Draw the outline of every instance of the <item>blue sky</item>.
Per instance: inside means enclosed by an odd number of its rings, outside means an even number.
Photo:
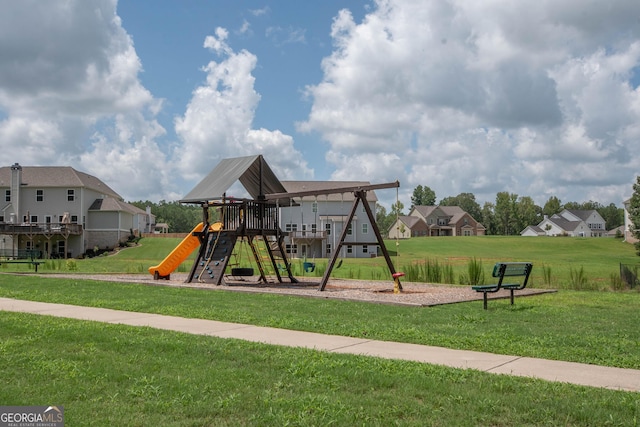
[[[408,207],[412,190],[419,185],[432,187],[438,200],[464,192],[474,193],[478,203],[493,202],[498,191],[531,197],[541,206],[553,195],[563,202],[590,200],[618,205],[631,194],[640,162],[640,13],[636,0],[588,2],[581,0],[494,0],[486,3],[473,0],[325,0],[321,1],[123,0],[24,0],[0,4],[0,145],[5,165],[68,165],[101,178],[127,200],[178,200],[223,158],[262,153],[281,179],[366,180],[377,183],[399,180],[401,201]],[[377,195],[388,208],[396,193],[380,191]]]
[[[153,2],[143,1],[119,1],[117,10],[123,26],[132,37],[145,71],[139,75],[142,82],[155,96],[169,100],[160,117],[173,137],[171,122],[174,116],[183,113],[193,91],[204,79],[203,65],[217,58],[201,45],[217,26],[229,30],[229,44],[236,50],[245,49],[258,55],[258,65],[252,74],[256,77],[255,89],[261,96],[253,123],[254,128],[278,129],[289,135],[296,134],[295,122],[306,120],[311,106],[310,101],[304,99],[304,86],[315,84],[322,79],[321,60],[332,51],[331,24],[340,9],[348,8],[357,19],[362,19],[366,10],[372,7],[369,1],[328,0],[311,3],[291,0],[274,2],[207,0],[180,2],[162,0]],[[329,179],[331,170],[323,163],[323,142],[315,135],[296,135],[296,143],[306,158],[314,158],[315,179]]]

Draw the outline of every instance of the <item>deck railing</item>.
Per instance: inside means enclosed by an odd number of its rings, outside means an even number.
[[[70,234],[78,235],[82,233],[82,225],[73,223],[23,223],[19,224],[9,223],[0,223],[0,234],[16,235],[21,234],[27,235],[31,234],[50,235],[61,234],[59,235]]]

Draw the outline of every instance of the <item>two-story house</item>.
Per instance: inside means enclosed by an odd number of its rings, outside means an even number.
[[[402,238],[426,236],[476,236],[485,234],[485,227],[474,219],[471,215],[458,206],[414,206],[411,210],[408,216],[401,216],[389,227],[389,238]]]
[[[358,206],[358,211],[354,217],[351,224],[345,224],[352,209],[355,198],[352,192],[315,196],[306,196],[295,199],[291,206],[281,206],[279,215],[280,227],[285,233],[285,247],[288,255],[294,258],[327,258],[338,245],[339,238],[343,230],[348,227],[344,245],[342,247],[340,257],[345,258],[358,258],[376,256],[378,249],[377,245],[349,245],[349,242],[375,242],[376,238],[371,224],[362,205]],[[353,181],[280,181],[288,193],[294,193],[308,191],[323,191],[371,184],[369,182]],[[377,198],[374,191],[369,191],[367,199],[368,204],[374,215]]]
[[[95,247],[103,249],[116,247],[119,243],[127,240],[131,233],[150,232],[156,220],[149,210],[145,211],[123,201],[121,196],[98,178],[68,167],[24,167],[16,163],[9,167],[0,167],[0,195],[3,199],[0,205],[0,255],[13,257],[30,250],[43,257],[76,257]]]
[[[565,209],[558,214],[550,216],[545,216],[539,224],[527,226],[520,234],[523,236],[560,236],[583,237],[603,237],[607,235],[605,221],[599,213],[595,210],[571,210]]]

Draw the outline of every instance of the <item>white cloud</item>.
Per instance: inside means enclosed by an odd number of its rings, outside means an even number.
[[[251,75],[257,63],[256,56],[245,50],[236,53],[227,43],[228,31],[218,28],[214,35],[206,37],[205,46],[223,58],[220,62],[212,61],[202,70],[207,73],[205,84],[195,89],[184,115],[175,119],[176,131],[182,142],[175,154],[176,164],[182,176],[190,180],[200,179],[209,172],[221,159],[248,155],[263,154],[278,176],[282,179],[288,178],[307,179],[313,175],[301,153],[294,148],[292,137],[279,131],[270,131],[266,129],[251,129],[260,96],[254,89],[255,78]]]
[[[158,175],[158,164],[165,164],[165,158],[154,139],[165,133],[154,117],[163,105],[137,79],[142,67],[130,37],[122,27],[120,19],[116,14],[116,0],[83,1],[79,0],[41,2],[33,0],[24,0],[19,2],[5,2],[0,20],[0,108],[6,114],[0,122],[0,148],[8,162],[19,162],[24,165],[70,165],[109,181],[127,199],[146,198],[150,194],[160,194],[167,180]]]
[[[376,0],[376,7],[357,23],[346,9],[337,15],[331,28],[335,51],[323,60],[324,79],[306,90],[313,103],[308,119],[297,126],[301,132],[319,132],[330,146],[326,158],[338,170],[333,174],[344,179],[362,179],[364,172],[373,182],[389,178],[391,169],[402,179],[402,190],[407,200],[416,184],[429,185],[439,198],[472,191],[480,201],[493,201],[498,190],[531,196],[541,205],[552,194],[566,201],[594,200],[619,204],[629,193],[640,159],[637,148],[640,118],[640,91],[628,82],[640,65],[640,31],[637,1],[590,2],[545,0],[532,2],[452,0],[448,1]]]

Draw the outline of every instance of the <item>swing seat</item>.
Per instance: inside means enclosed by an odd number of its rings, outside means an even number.
[[[307,272],[313,272],[315,269],[315,263],[308,262],[304,262],[303,265],[304,271]]]
[[[335,266],[337,267],[333,267],[336,269],[340,268],[342,266],[343,260],[341,259],[337,262],[339,263]]]
[[[232,268],[231,272],[232,276],[253,276],[254,274],[254,269],[252,268]]]

